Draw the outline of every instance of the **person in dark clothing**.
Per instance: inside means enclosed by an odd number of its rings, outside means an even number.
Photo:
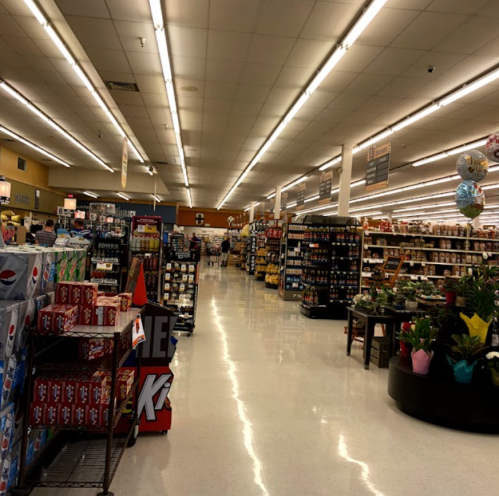
[[[230,243],[226,237],[223,242],[221,244],[222,257],[221,262],[221,266],[223,267],[227,267],[228,259],[228,255],[230,247]]]
[[[189,247],[190,250],[193,255],[193,260],[196,261],[200,261],[201,241],[202,240],[197,237],[195,232],[194,231],[190,240]]]

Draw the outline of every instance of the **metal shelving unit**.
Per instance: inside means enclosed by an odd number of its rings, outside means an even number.
[[[142,310],[135,309],[120,313],[116,326],[95,326],[79,325],[61,335],[38,336],[35,329],[31,330],[29,351],[27,359],[26,395],[24,402],[24,419],[21,446],[21,459],[18,486],[18,492],[28,491],[34,487],[69,488],[102,488],[101,496],[112,495],[109,488],[126,447],[134,445],[138,432],[139,420],[135,403],[130,414],[126,419],[124,432],[120,434],[115,433],[116,427],[121,423],[125,409],[133,397],[138,398],[142,353],[142,345],[138,344],[135,381],[128,395],[118,404],[116,390],[118,371],[132,352],[132,327],[135,319]],[[29,425],[31,399],[33,395],[34,378],[38,371],[44,370],[61,371],[87,371],[103,370],[111,372],[111,382],[107,427],[94,427],[67,425]],[[77,338],[113,339],[113,354],[94,361],[71,359],[71,352],[77,349]],[[29,428],[53,428],[55,433],[28,466],[25,462],[28,445]]]

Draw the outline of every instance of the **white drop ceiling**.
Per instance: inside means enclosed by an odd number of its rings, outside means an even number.
[[[183,140],[194,206],[216,208],[326,57],[367,3],[362,0],[163,0]],[[499,64],[499,2],[495,0],[389,0],[383,8],[225,204],[224,208],[241,208],[314,169],[340,152],[342,143],[356,144]],[[148,0],[42,0],[38,2],[137,147],[159,173],[155,177],[164,194],[161,199],[187,203],[149,7]],[[119,170],[122,139],[44,32],[22,0],[0,0],[0,77],[17,89],[110,165]],[[454,173],[455,156],[417,168],[403,166],[412,161],[492,133],[499,128],[499,82],[492,83],[393,135],[390,188]],[[0,93],[0,123],[82,170],[101,173],[101,167],[42,122],[6,93]],[[103,81],[136,82],[140,92],[107,91]],[[365,154],[359,153],[354,160],[353,180],[364,178]],[[21,145],[7,145],[56,169],[61,168]],[[131,172],[147,174],[144,167],[130,154]],[[64,171],[66,191],[78,191],[69,171]],[[318,192],[318,174],[307,183],[309,196]],[[129,184],[126,191],[134,199],[148,194]],[[446,183],[430,191],[449,191],[455,183]],[[352,191],[353,197],[364,194],[361,186]],[[426,69],[430,64],[437,68],[431,75]]]

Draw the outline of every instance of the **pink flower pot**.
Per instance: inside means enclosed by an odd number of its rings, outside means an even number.
[[[415,352],[413,349],[412,354],[412,358],[413,372],[422,375],[427,375],[429,371],[431,360],[433,357],[434,352],[432,351],[428,353],[421,349]]]

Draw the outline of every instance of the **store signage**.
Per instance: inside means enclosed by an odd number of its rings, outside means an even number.
[[[281,210],[285,211],[287,209],[288,199],[288,193],[287,191],[281,193]]]
[[[74,215],[75,211],[70,209],[66,209],[62,206],[58,206],[60,207],[57,207],[57,215],[60,217],[74,217]]]
[[[262,219],[265,217],[265,209],[266,205],[265,202],[261,201],[259,207],[260,211],[260,215]]]
[[[329,171],[325,171],[321,172],[320,177],[319,200],[318,204],[328,204],[331,200],[331,191],[332,187],[333,171],[331,170]]]
[[[365,191],[371,191],[383,188],[388,185],[388,181],[391,147],[390,143],[383,144],[385,145],[371,147],[368,152],[367,157],[366,180]]]
[[[296,209],[299,210],[303,209],[304,207],[306,191],[306,183],[300,183],[297,188],[297,205]]]
[[[128,140],[126,136],[123,139],[122,161],[121,182],[121,183],[123,190],[126,186],[127,178],[128,152]]]
[[[35,209],[38,210],[40,209],[40,197],[41,193],[39,189],[36,189],[35,192]]]

